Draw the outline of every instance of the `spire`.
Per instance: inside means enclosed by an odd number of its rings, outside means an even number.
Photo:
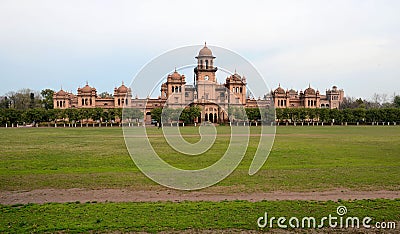
[[[86,85],[88,85],[88,80],[86,80]]]
[[[122,85],[124,85],[124,81],[122,79]]]
[[[204,46],[207,47],[206,42],[205,40]]]
[[[279,82],[278,87],[280,87],[280,83]]]

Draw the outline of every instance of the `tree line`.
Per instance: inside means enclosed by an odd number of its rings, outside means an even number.
[[[151,115],[152,119],[153,119],[159,123],[166,123],[177,122],[181,121],[187,124],[194,123],[196,118],[200,117],[201,113],[201,111],[200,107],[196,106],[189,106],[191,107],[181,108],[155,108],[151,111]]]
[[[306,122],[345,123],[343,122],[354,123],[358,122],[361,123],[384,122],[400,122],[400,108],[378,108],[366,109],[362,108],[348,109],[333,109],[321,108],[317,109],[305,108],[286,108],[282,109],[276,109],[276,117],[277,121],[282,122]]]
[[[134,122],[143,119],[143,112],[138,109],[132,109],[112,108],[108,109],[98,108],[64,109],[52,109],[36,108],[24,110],[19,110],[11,108],[7,109],[1,107],[0,112],[0,125],[2,126],[14,124],[29,124],[52,123],[60,122],[63,123],[79,123],[92,121],[101,123],[108,122],[114,122],[119,120],[123,117],[130,122]]]

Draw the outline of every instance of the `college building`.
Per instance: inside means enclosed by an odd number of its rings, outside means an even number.
[[[160,96],[156,98],[146,98],[132,97],[132,90],[123,83],[118,88],[114,88],[113,96],[105,97],[98,96],[96,88],[90,87],[88,83],[83,87],[78,89],[76,95],[61,89],[53,95],[54,107],[58,109],[75,108],[121,108],[125,107],[134,108],[139,108],[144,110],[144,118],[146,123],[151,122],[151,110],[155,108],[167,106],[172,108],[177,107],[183,108],[187,106],[199,106],[201,109],[201,116],[195,121],[200,122],[207,121],[216,123],[228,121],[227,109],[231,107],[243,107],[247,108],[256,107],[268,107],[272,105],[276,108],[339,108],[344,96],[344,91],[334,86],[326,91],[324,96],[310,86],[303,91],[289,90],[284,90],[280,85],[274,90],[270,92],[266,90],[264,97],[256,99],[249,96],[246,88],[247,82],[245,77],[235,73],[227,77],[224,83],[218,83],[216,73],[218,69],[214,64],[215,57],[210,49],[205,44],[196,57],[197,65],[194,69],[194,84],[186,84],[186,76],[175,71],[168,75],[166,81],[161,85]]]

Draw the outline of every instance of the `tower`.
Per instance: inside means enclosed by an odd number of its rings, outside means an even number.
[[[202,102],[207,101],[215,101],[216,97],[215,88],[217,84],[216,75],[217,67],[214,67],[214,61],[215,57],[213,56],[212,51],[208,48],[206,44],[199,52],[198,56],[194,57],[197,59],[197,67],[194,68],[195,80],[194,79],[195,90],[197,93],[197,99]]]
[[[197,60],[197,66],[194,70],[195,76],[195,84],[199,82],[200,81],[205,81],[216,82],[216,78],[215,74],[217,70],[217,67],[214,67],[213,62],[214,64],[214,59],[217,57],[214,57],[211,50],[207,47],[206,42],[204,46],[200,51],[197,57],[195,57]]]

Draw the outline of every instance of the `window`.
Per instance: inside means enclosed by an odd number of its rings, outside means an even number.
[[[208,60],[205,60],[206,65],[206,69],[208,69]]]

